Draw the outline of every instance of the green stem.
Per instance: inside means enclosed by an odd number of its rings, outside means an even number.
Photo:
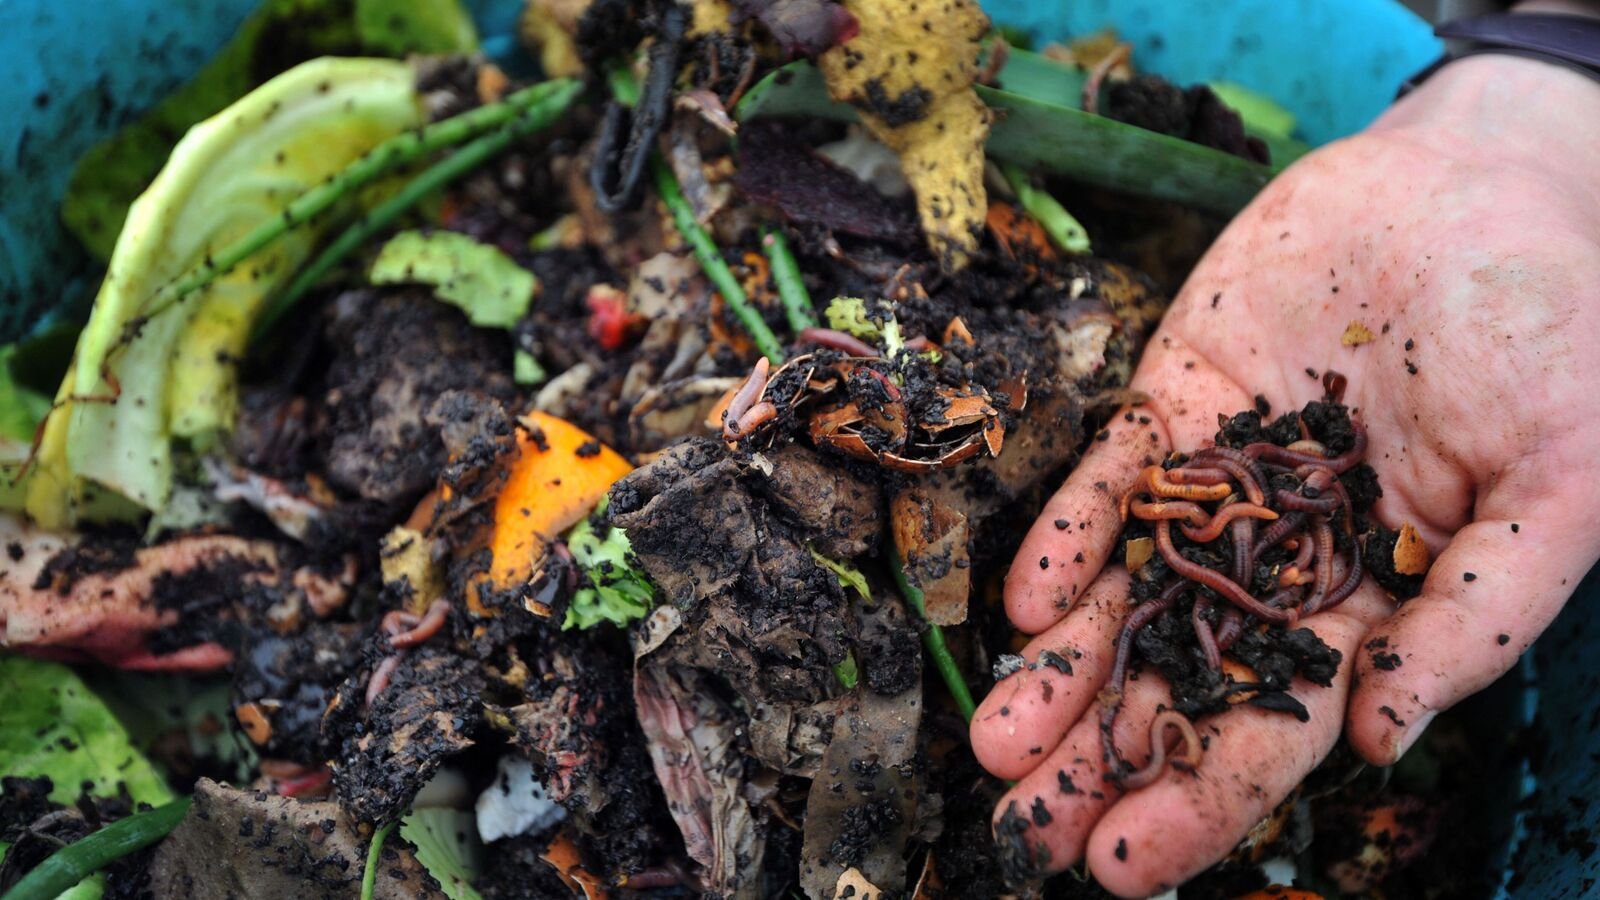
[[[148,811],[137,813],[110,824],[78,841],[58,850],[31,871],[4,894],[3,900],[51,900],[108,864],[144,848],[164,838],[184,818],[193,799],[185,797]]]
[[[507,96],[502,100],[385,140],[326,181],[306,190],[286,206],[282,214],[264,221],[242,237],[160,289],[152,300],[146,317],[153,317],[193,292],[197,292],[291,230],[330,208],[334,203],[401,165],[460,143],[476,135],[509,122],[529,110],[549,101],[550,96],[576,92],[578,86],[568,78],[540,83]]]
[[[769,226],[762,228],[762,246],[769,261],[770,269],[791,328],[795,333],[818,325],[810,297],[804,285],[798,264],[782,233],[775,228]]]
[[[372,900],[374,894],[376,877],[379,867],[379,859],[382,847],[387,837],[397,826],[400,822],[394,821],[380,828],[375,832],[369,844],[363,875],[360,896],[360,900]]]
[[[517,139],[547,126],[564,113],[581,89],[579,82],[564,80],[537,105],[530,107],[495,131],[478,137],[423,172],[390,197],[377,205],[324,249],[267,307],[257,321],[254,334],[258,338],[267,331],[298,301],[303,294],[344,258],[428,195],[480,166]]]
[[[1035,219],[1059,248],[1067,253],[1088,254],[1091,246],[1086,229],[1054,197],[1044,190],[1034,187],[1028,175],[1017,164],[1002,164],[1002,170],[1026,212]]]
[[[910,583],[898,553],[892,553],[890,563],[891,573],[899,589],[927,625],[927,629],[923,632],[923,642],[965,720],[970,721],[976,709],[976,705],[959,667],[949,649],[940,626],[926,620],[924,593]]]
[[[752,306],[710,235],[698,222],[671,169],[657,157],[652,156],[651,167],[658,193],[672,215],[675,225],[689,243],[704,273],[739,319],[759,349],[773,365],[781,365],[785,357],[779,340],[757,310]]]

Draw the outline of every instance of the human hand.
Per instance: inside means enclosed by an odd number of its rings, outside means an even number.
[[[1550,622],[1600,552],[1600,374],[1600,180],[1591,155],[1600,142],[1600,84],[1546,63],[1485,55],[1451,64],[1362,134],[1309,155],[1276,180],[1226,230],[1190,278],[1146,351],[1132,384],[1151,398],[1128,419],[1116,415],[1024,540],[1005,587],[1012,623],[1035,637],[1023,655],[1076,650],[1071,676],[1047,665],[1024,670],[997,684],[972,719],[972,748],[989,772],[1017,782],[994,813],[1003,854],[1027,869],[1055,873],[1084,859],[1098,882],[1119,895],[1146,895],[1179,883],[1219,859],[1298,784],[1343,734],[1374,765],[1394,763],[1436,714],[1502,675]],[[1126,572],[1104,565],[1122,528],[1116,505],[1142,467],[1170,452],[1207,446],[1222,415],[1249,408],[1259,392],[1281,413],[1319,397],[1328,368],[1349,376],[1344,401],[1361,412],[1384,493],[1374,515],[1390,527],[1414,524],[1436,558],[1420,596],[1399,609],[1369,580],[1342,607],[1302,621],[1344,657],[1331,687],[1296,682],[1292,692],[1310,712],[1310,722],[1244,705],[1197,722],[1209,748],[1194,773],[1167,770],[1153,785],[1125,794],[1104,778],[1096,699],[1111,666],[1112,646],[1129,608]],[[1149,724],[1169,690],[1153,671],[1129,682],[1114,739],[1134,765],[1149,753]],[[1371,330],[1372,342],[1349,348],[1340,339],[1352,320]]]

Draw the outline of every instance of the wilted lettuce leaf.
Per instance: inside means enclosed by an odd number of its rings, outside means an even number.
[[[497,248],[456,232],[440,231],[429,233],[407,231],[396,235],[384,245],[371,269],[370,278],[376,284],[420,283],[432,286],[437,296],[463,310],[473,324],[482,327],[511,328],[525,315],[537,286],[536,277]]]
[[[89,150],[77,163],[63,202],[62,218],[69,229],[101,260],[109,259],[131,203],[150,184],[178,140],[192,126],[218,112],[273,77],[302,62],[322,56],[403,55],[410,53],[470,52],[478,46],[471,19],[458,0],[265,0],[207,67],[132,124]]]
[[[380,142],[418,124],[422,115],[409,66],[389,60],[325,58],[306,63],[276,78],[189,132],[148,190],[134,204],[90,316],[78,340],[72,366],[55,395],[61,406],[48,418],[28,488],[27,511],[46,528],[71,525],[90,482],[98,483],[151,510],[163,506],[171,489],[170,436],[201,437],[231,426],[236,400],[234,361],[242,356],[256,313],[267,296],[306,260],[321,230],[338,219],[328,215],[298,226],[182,302],[182,308],[150,315],[162,289],[204,262],[212,252],[282,214],[285,200],[323,181]],[[129,323],[137,323],[136,337],[123,343]],[[107,372],[121,385],[115,394]]]
[[[415,857],[440,884],[444,893],[453,900],[481,900],[481,896],[471,885],[481,865],[482,848],[478,840],[473,813],[449,808],[430,807],[415,810],[400,821],[399,834],[416,847]]]
[[[6,685],[6,700],[0,707],[0,773],[33,777],[48,776],[53,781],[52,801],[72,803],[85,787],[95,796],[114,796],[123,784],[134,801],[158,805],[173,799],[174,794],[154,767],[133,745],[126,730],[106,706],[71,669],[61,664],[12,655],[0,656],[0,684]]]
[[[590,583],[577,591],[568,609],[562,626],[564,630],[574,628],[587,629],[602,621],[609,621],[621,628],[648,614],[654,599],[654,587],[633,555],[626,533],[617,527],[607,527],[603,535],[597,534],[590,520],[584,519],[567,534],[567,545],[573,557]]]

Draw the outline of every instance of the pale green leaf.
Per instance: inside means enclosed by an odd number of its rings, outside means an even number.
[[[439,807],[417,809],[403,818],[399,830],[401,836],[416,847],[415,857],[440,884],[444,893],[453,900],[481,900],[481,895],[471,886],[482,865],[483,848],[479,842],[474,817],[471,812]]]
[[[370,278],[375,284],[418,283],[430,285],[439,298],[463,310],[473,324],[483,327],[511,328],[526,314],[537,285],[536,277],[497,248],[456,232],[440,231],[429,233],[407,231],[396,235],[385,243],[371,269]]]

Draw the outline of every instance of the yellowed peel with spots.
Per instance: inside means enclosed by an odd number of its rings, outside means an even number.
[[[976,2],[957,0],[936,3],[920,0],[845,0],[844,5],[858,20],[861,32],[853,39],[822,54],[818,61],[832,98],[855,106],[869,131],[898,154],[903,172],[916,194],[919,216],[931,247],[947,272],[963,267],[976,248],[988,205],[983,180],[984,151],[991,115],[972,88],[982,39],[990,23]]]

